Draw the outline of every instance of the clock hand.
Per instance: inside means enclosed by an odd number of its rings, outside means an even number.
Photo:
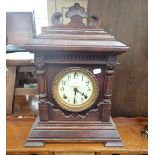
[[[74,88],[74,104],[76,104],[76,100],[75,99],[77,90],[78,89]]]
[[[75,88],[73,89],[77,91],[76,92],[80,93],[83,97],[84,96],[85,99],[87,99],[87,95],[86,95],[78,90],[79,89]]]

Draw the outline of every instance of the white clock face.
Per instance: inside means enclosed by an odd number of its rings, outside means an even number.
[[[85,103],[91,96],[94,90],[92,82],[89,77],[82,73],[78,71],[71,71],[63,76],[61,80],[59,81],[58,88],[58,92],[62,100],[68,104],[75,105],[80,105]]]
[[[59,105],[63,108],[70,111],[79,111],[84,110],[92,105],[95,101],[97,97],[98,93],[98,84],[93,74],[86,70],[82,68],[70,68],[62,72],[57,76],[53,86],[53,93],[54,97]]]

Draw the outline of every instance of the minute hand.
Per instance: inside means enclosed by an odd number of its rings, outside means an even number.
[[[83,95],[86,100],[87,97],[88,96],[78,90],[77,88],[76,91],[82,95],[82,97]]]

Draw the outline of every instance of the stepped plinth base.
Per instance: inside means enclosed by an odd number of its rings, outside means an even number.
[[[59,121],[39,121],[39,117],[38,116],[30,132],[27,140],[24,146],[27,147],[31,146],[39,147],[44,146],[45,143],[52,142],[72,142],[70,143],[77,142],[103,142],[106,147],[119,146],[123,146],[120,136],[112,119],[112,117],[109,122],[93,121],[67,121],[63,122]]]

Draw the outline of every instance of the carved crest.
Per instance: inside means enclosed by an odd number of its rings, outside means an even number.
[[[67,11],[65,15],[67,19],[68,17],[72,19],[72,17],[76,15],[77,16],[81,17],[82,18],[88,18],[88,17],[87,13],[86,13],[84,8],[79,5],[79,3],[75,3],[74,6],[70,7],[68,11]]]
[[[60,12],[55,12],[52,17],[51,19],[54,26],[55,27],[90,27],[88,28],[92,27],[96,27],[99,26],[101,22],[100,21],[98,16],[96,15],[94,15],[90,16],[90,19],[88,19],[88,15],[85,11],[84,7],[80,6],[80,4],[79,3],[75,3],[74,6],[69,7],[68,11],[65,13],[65,17],[71,19],[70,23],[67,24],[69,25],[63,25],[60,19],[62,17],[62,13]],[[90,24],[86,25],[83,23],[83,19],[86,18],[89,23]]]

